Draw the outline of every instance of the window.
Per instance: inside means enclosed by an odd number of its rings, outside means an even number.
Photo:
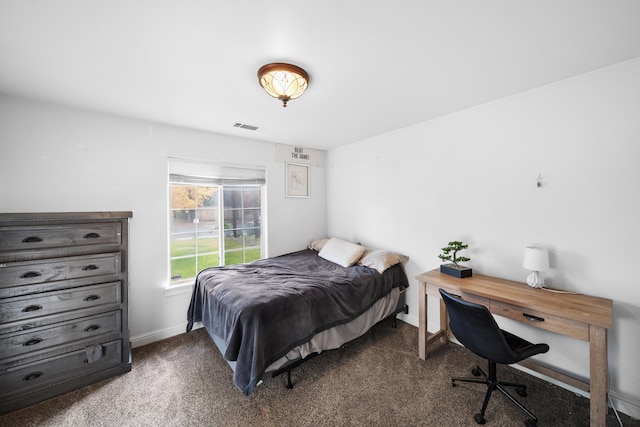
[[[174,283],[195,277],[200,270],[210,267],[246,263],[263,257],[263,237],[264,217],[262,208],[264,193],[264,170],[201,164],[193,164],[170,160],[169,167],[169,234],[170,282]]]

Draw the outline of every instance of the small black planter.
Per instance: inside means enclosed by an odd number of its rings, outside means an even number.
[[[467,267],[461,266],[455,266],[455,264],[444,264],[440,266],[440,272],[456,277],[460,278],[471,277],[472,275],[472,269]]]

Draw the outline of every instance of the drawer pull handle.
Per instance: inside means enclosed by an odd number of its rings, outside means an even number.
[[[100,234],[93,232],[92,232],[84,235],[83,238],[88,239],[94,239],[102,237],[100,235]]]
[[[100,297],[99,295],[90,295],[86,297],[85,296],[84,301],[95,301],[101,298]]]
[[[525,313],[523,313],[523,317],[528,320],[534,322],[544,322],[545,320],[544,318],[532,315]]]
[[[42,242],[43,240],[41,237],[37,236],[30,236],[25,238],[21,241],[24,243],[31,243]]]
[[[89,265],[82,267],[82,271],[88,271],[100,269],[99,268],[97,265],[92,264],[90,265]]]
[[[100,325],[94,324],[89,326],[84,329],[85,332],[91,332],[100,329]]]
[[[43,308],[41,305],[31,305],[26,307],[21,311],[24,312],[31,312],[39,310]]]
[[[24,273],[19,277],[24,278],[32,278],[41,276],[41,273],[36,271],[30,271]]]
[[[27,341],[22,344],[24,346],[30,346],[35,345],[43,341],[41,338],[34,338]]]
[[[30,374],[29,374],[24,377],[23,376],[23,381],[29,381],[34,380],[42,376],[44,374],[41,372],[34,372]]]

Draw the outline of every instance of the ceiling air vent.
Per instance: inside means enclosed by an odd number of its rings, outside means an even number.
[[[234,126],[235,127],[239,128],[244,129],[255,131],[259,128],[256,126],[249,125],[240,123],[235,123]]]

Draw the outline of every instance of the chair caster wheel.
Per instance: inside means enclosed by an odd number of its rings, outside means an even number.
[[[476,367],[475,369],[474,367],[471,371],[474,376],[479,376],[481,375],[481,371]]]
[[[456,387],[458,385],[454,382],[456,381],[452,381],[451,383],[452,387]]]
[[[477,424],[485,424],[486,422],[486,421],[483,415],[479,413],[474,415],[474,420],[475,420]]]
[[[527,395],[526,387],[518,387],[516,390],[516,392],[519,396],[524,397],[528,396]]]
[[[537,420],[531,419],[529,419],[525,421],[525,423],[526,427],[537,427]]]

